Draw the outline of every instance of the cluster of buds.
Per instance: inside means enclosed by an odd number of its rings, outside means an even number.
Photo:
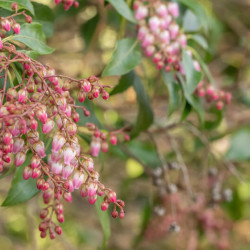
[[[146,56],[153,57],[153,60],[159,70],[163,68],[168,72],[174,69],[174,70],[182,72],[183,70],[181,63],[182,60],[181,55],[182,48],[185,48],[187,44],[187,39],[185,34],[181,31],[179,26],[176,21],[176,19],[179,15],[179,8],[177,3],[171,2],[166,3],[161,1],[138,1],[138,0],[134,2],[135,17],[138,21],[138,38],[141,42],[141,44]]]
[[[61,3],[63,4],[64,11],[65,9],[66,11],[70,9],[71,6],[75,6],[73,7],[78,8],[79,6],[79,2],[75,0],[54,0],[55,4],[57,5]]]
[[[1,50],[3,46],[2,41],[2,37],[3,39],[6,35],[6,32],[10,32],[11,30],[12,29],[15,34],[19,34],[20,32],[20,24],[15,21],[14,17],[22,15],[25,17],[25,22],[30,23],[32,22],[32,17],[26,14],[25,11],[18,13],[18,7],[17,3],[12,3],[11,6],[12,10],[16,11],[15,12],[14,14],[8,17],[0,17],[0,48]]]
[[[37,188],[43,192],[43,199],[47,207],[42,210],[40,216],[43,221],[39,226],[42,238],[49,234],[52,240],[56,234],[61,234],[63,229],[51,220],[54,212],[59,223],[64,222],[63,209],[60,199],[62,198],[68,202],[72,201],[71,193],[76,189],[80,190],[81,196],[88,197],[89,204],[94,204],[98,196],[103,196],[104,201],[101,208],[104,212],[110,205],[114,206],[112,217],[124,218],[124,202],[116,198],[116,193],[102,184],[99,180],[99,174],[94,168],[94,163],[88,152],[83,152],[78,141],[76,134],[79,117],[77,110],[81,110],[86,117],[91,113],[82,106],[77,106],[72,94],[75,90],[84,95],[88,95],[89,99],[97,98],[101,94],[104,100],[108,99],[108,93],[103,89],[110,86],[101,85],[97,77],[91,76],[87,79],[75,79],[61,75],[56,75],[54,69],[30,58],[25,54],[16,50],[16,46],[4,41],[0,56],[3,85],[0,90],[0,170],[3,170],[4,163],[11,163],[11,154],[15,155],[14,164],[18,167],[25,163],[23,174],[25,180],[32,178],[37,180]],[[20,64],[22,71],[22,81],[15,86],[9,87],[7,81],[8,74],[12,63]],[[31,154],[31,161],[26,163],[27,154]],[[116,144],[114,137],[110,143]]]
[[[117,145],[118,139],[117,135],[118,136],[120,134],[122,135],[125,141],[129,141],[130,139],[129,135],[124,132],[124,128],[114,131],[110,132],[108,137],[107,133],[100,131],[98,127],[94,124],[93,123],[90,123],[86,124],[87,127],[92,134],[92,138],[90,146],[90,152],[93,157],[97,157],[101,150],[104,154],[105,153],[108,151],[109,147],[108,138],[111,145]]]
[[[231,103],[232,96],[231,93],[224,91],[215,89],[214,86],[213,86],[209,84],[205,84],[202,80],[197,86],[195,93],[198,97],[203,98],[204,98],[206,102],[210,104],[210,103],[214,104],[215,102],[217,110],[222,110],[224,106]]]

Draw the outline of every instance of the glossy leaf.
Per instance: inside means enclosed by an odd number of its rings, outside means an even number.
[[[176,83],[172,74],[173,73],[168,73],[164,71],[162,71],[162,76],[164,83],[168,89],[169,101],[168,106],[168,110],[169,116],[177,109],[178,109],[181,103],[180,87],[178,83]]]
[[[27,180],[23,180],[23,173],[24,167],[28,165],[30,162],[31,155],[27,155],[27,158],[24,164],[16,169],[11,185],[11,187],[6,198],[2,204],[2,206],[11,206],[19,204],[29,200],[37,194],[39,193],[39,191],[36,186],[36,180],[35,180],[31,178]]]
[[[8,10],[12,10],[11,8],[11,4],[16,2],[17,4],[18,2],[18,10],[24,9],[29,10],[34,16],[34,10],[33,6],[30,1],[31,0],[0,0],[0,7]]]
[[[102,76],[118,75],[123,75],[127,73],[133,69],[138,65],[141,63],[141,52],[140,47],[137,40],[129,38],[119,40],[113,54],[111,60],[105,68],[102,74]]]
[[[91,41],[92,40],[96,30],[96,28],[98,24],[100,18],[98,14],[92,18],[82,25],[81,29],[81,33],[84,39],[85,43],[85,49],[87,49]]]
[[[53,35],[54,31],[54,24],[53,26],[54,18],[54,14],[52,10],[46,5],[40,3],[34,2],[33,3],[34,8],[35,12],[35,15],[33,19],[33,21],[40,23],[42,26],[43,31],[46,36],[46,37],[50,37]]]
[[[32,49],[34,51],[40,54],[49,54],[51,53],[55,50],[45,44],[45,36],[43,32],[42,25],[37,23],[33,23],[31,24],[24,24],[21,26],[21,30],[19,34],[10,36],[4,39],[6,41],[14,41],[12,40],[18,41],[24,44],[28,47]]]
[[[102,211],[101,209],[101,205],[103,201],[103,198],[98,196],[98,197],[95,204],[96,209],[98,216],[103,232],[103,239],[102,248],[104,249],[106,247],[108,240],[109,239],[111,234],[110,225],[110,220],[109,215],[107,209],[106,211]]]
[[[230,147],[227,153],[226,154],[226,158],[230,160],[241,161],[246,161],[250,160],[250,128],[242,128],[234,133],[233,135],[232,133]]]
[[[134,17],[133,13],[124,0],[107,0],[107,2],[108,2],[113,5],[113,6],[120,15],[123,16],[123,17],[131,22],[135,23],[137,22],[135,18]]]
[[[138,111],[137,120],[132,130],[131,134],[131,138],[135,138],[136,136],[140,134],[140,132],[147,130],[153,122],[154,118],[153,112],[151,107],[149,98],[147,94],[143,84],[138,76],[133,72],[131,73],[135,75],[134,76],[133,87],[136,93],[138,106]]]

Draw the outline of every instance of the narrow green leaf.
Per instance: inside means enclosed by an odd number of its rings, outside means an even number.
[[[241,161],[249,161],[250,159],[250,128],[242,128],[234,133],[233,135],[232,133],[230,147],[227,153],[226,154],[226,158],[230,160]]]
[[[183,50],[182,54],[183,62],[182,60],[184,71],[185,71],[186,81],[186,87],[185,85],[186,90],[190,96],[193,93],[196,88],[198,84],[201,80],[202,78],[202,73],[195,70],[193,60],[187,53],[185,50]]]
[[[169,98],[169,102],[168,113],[169,117],[170,117],[172,113],[180,107],[181,101],[180,89],[181,89],[179,85],[174,79],[173,74],[169,72],[169,73],[162,71],[162,76],[164,83],[168,89]]]
[[[6,198],[2,204],[2,206],[11,206],[19,204],[31,199],[33,197],[37,194],[39,193],[39,191],[36,186],[36,180],[32,179],[24,180],[23,177],[23,173],[24,167],[28,165],[30,163],[31,155],[32,154],[29,154],[24,164],[21,166],[17,168],[12,181],[10,190],[9,191]]]
[[[110,62],[109,63],[105,68],[102,74],[102,76],[118,75],[122,75],[127,73],[133,69],[138,65],[141,63],[141,52],[140,47],[137,40],[129,38],[127,38],[119,41],[118,42]]]
[[[35,15],[33,19],[33,22],[41,23],[43,31],[46,36],[46,37],[50,37],[53,35],[54,31],[54,23],[53,25],[54,19],[54,14],[52,10],[46,5],[40,3],[34,2],[33,3],[34,8],[35,12]]]
[[[105,248],[107,244],[111,234],[110,225],[110,221],[108,213],[108,211],[102,211],[101,209],[101,205],[103,201],[103,198],[98,196],[98,197],[95,204],[96,209],[98,216],[103,232],[103,241],[102,246],[103,250]]]
[[[8,10],[12,10],[11,8],[11,4],[15,2],[18,3],[18,10],[24,9],[29,10],[34,16],[34,10],[33,6],[30,1],[31,0],[0,0],[0,7]]]
[[[43,32],[42,25],[37,23],[33,23],[31,24],[24,24],[21,26],[21,30],[19,34],[17,35],[10,36],[6,38],[5,37],[5,41],[10,40],[15,40],[20,42],[24,44],[30,48],[34,51],[42,55],[45,54],[49,54],[51,53],[55,50],[45,44],[45,36]]]
[[[185,13],[184,17],[183,18],[183,27],[184,31],[188,32],[192,32],[199,31],[201,27],[200,22],[197,17],[192,11],[188,10]]]
[[[147,130],[153,122],[154,118],[153,112],[151,107],[149,98],[141,81],[139,77],[134,73],[133,72],[134,76],[133,86],[137,96],[138,110],[137,120],[132,130],[131,134],[131,138],[134,138],[140,134],[140,132]]]
[[[135,18],[134,17],[133,13],[124,0],[107,0],[107,2],[108,2],[113,5],[113,6],[122,17],[123,15],[123,17],[131,22],[135,23],[137,22]]]
[[[186,102],[183,110],[182,113],[180,121],[182,122],[182,121],[186,120],[186,119],[191,112],[192,110],[192,106],[187,102]]]
[[[85,43],[85,49],[87,49],[90,43],[91,42],[96,29],[100,18],[98,13],[97,15],[96,15],[81,26],[81,33],[84,39]]]
[[[188,38],[193,40],[198,44],[204,49],[207,50],[208,48],[208,44],[206,40],[202,35],[197,34],[190,36],[190,38]]]

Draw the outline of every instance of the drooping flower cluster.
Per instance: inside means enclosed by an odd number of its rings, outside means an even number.
[[[25,54],[17,50],[15,46],[7,42],[3,42],[0,57],[1,64],[0,69],[3,85],[0,90],[0,170],[3,170],[4,163],[11,163],[11,154],[15,155],[14,164],[18,167],[24,164],[23,178],[27,180],[32,178],[37,180],[37,188],[43,191],[43,201],[49,205],[42,210],[40,216],[43,221],[39,226],[42,239],[49,232],[50,238],[54,239],[56,234],[61,234],[63,229],[51,220],[54,212],[59,223],[64,222],[63,207],[60,197],[71,203],[72,198],[71,193],[78,188],[82,197],[88,197],[89,204],[94,204],[99,196],[105,197],[100,209],[104,211],[113,203],[112,217],[124,218],[124,201],[116,199],[116,193],[102,184],[99,180],[99,174],[94,168],[94,163],[88,152],[83,152],[81,148],[76,134],[79,117],[77,110],[81,109],[86,117],[91,114],[84,106],[77,106],[72,94],[73,90],[78,90],[78,96],[86,96],[90,99],[98,98],[101,94],[103,99],[107,100],[109,96],[105,88],[110,86],[101,85],[97,77],[91,76],[87,79],[78,80],[68,77],[55,74],[55,70],[30,58]],[[14,62],[22,68],[22,78],[17,85],[8,82],[8,75],[11,71],[11,66]],[[89,130],[99,131],[94,124],[85,124]],[[109,136],[111,143],[116,144],[115,132]],[[32,156],[30,162],[25,161],[28,155]],[[92,150],[91,144],[91,154],[97,156]]]
[[[185,34],[181,31],[179,26],[176,21],[176,19],[179,15],[179,8],[177,3],[169,2],[166,3],[161,1],[135,1],[134,6],[135,13],[135,17],[138,21],[138,38],[141,42],[142,47],[147,57],[153,57],[153,61],[157,66],[158,70],[164,68],[168,73],[172,68],[178,71],[182,71],[182,67],[180,62],[182,61],[181,54],[182,48],[185,48],[187,44],[187,39]]]
[[[209,84],[205,84],[202,80],[198,85],[195,91],[195,93],[198,97],[203,98],[208,103],[214,104],[215,102],[217,110],[222,110],[224,106],[231,103],[232,96],[231,93],[221,90],[215,89],[215,87]]]
[[[75,6],[73,7],[78,8],[79,6],[79,2],[75,0],[54,0],[55,4],[57,4],[57,5],[61,3],[63,4],[64,11],[65,9],[66,11],[70,9],[71,6]]]

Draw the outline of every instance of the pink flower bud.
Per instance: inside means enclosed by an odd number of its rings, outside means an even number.
[[[218,101],[216,105],[217,110],[222,110],[224,106],[224,103],[222,101]]]
[[[162,19],[161,20],[160,27],[165,30],[168,28],[172,21],[172,18],[169,14],[166,18]]]
[[[61,0],[54,0],[55,4],[57,4],[61,3]]]
[[[36,113],[36,117],[44,124],[47,122],[47,114],[45,110],[41,109],[39,109]]]
[[[20,24],[16,23],[12,26],[12,28],[15,34],[19,34],[20,32]]]
[[[92,90],[92,94],[94,98],[98,98],[99,96],[99,89],[97,88],[93,88]]]
[[[107,153],[109,148],[109,145],[107,141],[103,141],[101,144],[101,149],[103,153]]]
[[[142,42],[142,47],[146,47],[153,44],[155,40],[154,36],[151,34],[147,34],[144,38]]]
[[[43,193],[43,199],[51,199],[53,195],[54,192],[52,188],[50,188],[44,192]]]
[[[65,114],[69,117],[71,117],[71,106],[69,105],[66,106]]]
[[[2,157],[4,162],[9,163],[10,163],[11,159],[9,154],[4,154]]]
[[[0,36],[0,50],[4,49],[3,48],[2,38]]]
[[[33,155],[31,159],[31,164],[30,164],[32,169],[34,169],[38,167],[39,167],[40,163],[40,159],[37,155]]]
[[[16,154],[22,150],[24,145],[24,140],[21,138],[15,138],[14,140],[13,149],[13,153]]]
[[[124,210],[121,210],[119,216],[120,219],[123,219],[125,216]]]
[[[6,131],[3,135],[3,142],[6,144],[10,144],[10,143],[12,139],[12,134],[11,133],[7,131],[7,133]]]
[[[70,180],[68,182],[68,188],[69,192],[73,192],[74,191],[74,187],[73,182],[74,181]]]
[[[139,28],[138,33],[138,38],[139,40],[143,40],[148,33],[148,29],[144,26],[143,26]]]
[[[35,168],[34,170],[33,168],[32,177],[34,179],[38,178],[41,174],[41,169],[39,168]]]
[[[51,132],[54,127],[54,121],[50,119],[47,119],[47,122],[42,125],[42,132],[45,134],[47,134]]]
[[[72,202],[72,197],[70,192],[64,192],[63,197],[67,202]]]
[[[95,203],[97,199],[97,195],[95,195],[88,198],[89,205],[90,204],[91,205],[95,204]]]
[[[63,234],[62,233],[62,228],[60,226],[56,226],[55,228],[55,232],[59,235]]]
[[[76,155],[75,149],[74,151],[71,147],[66,147],[63,152],[64,154],[64,164],[66,165],[70,165],[70,164],[75,157]]]
[[[168,31],[166,30],[160,33],[160,38],[164,43],[169,44],[170,40],[170,35]]]
[[[116,203],[116,193],[113,191],[109,192],[108,195],[109,201],[114,203],[115,201]]]
[[[135,18],[138,20],[140,20],[146,17],[147,17],[148,13],[148,8],[144,6],[140,6],[136,9],[135,14]]]
[[[106,211],[108,208],[109,204],[108,203],[104,201],[101,205],[101,209],[102,211]]]
[[[113,210],[111,214],[113,218],[117,218],[118,214],[119,213],[115,210]]]
[[[88,185],[88,196],[90,197],[95,195],[97,190],[98,186],[95,182],[89,182]]]
[[[156,9],[157,14],[159,14],[162,18],[166,18],[167,14],[168,16],[168,11],[166,6],[163,4],[159,5]]]
[[[80,190],[80,195],[84,198],[88,196],[88,188],[86,184],[82,184]]]
[[[202,88],[200,88],[197,92],[198,96],[200,97],[204,97],[205,95],[205,90]]]
[[[226,104],[230,104],[232,99],[232,97],[231,93],[227,93],[226,92],[225,97]]]
[[[212,96],[212,99],[215,101],[217,101],[219,98],[218,94],[216,93],[215,92]]]
[[[201,71],[200,64],[199,65],[198,61],[194,60],[193,62],[195,70],[199,72]]]
[[[108,100],[109,98],[109,93],[107,91],[103,90],[102,93],[102,97],[104,100]]]
[[[66,129],[68,133],[70,136],[74,136],[76,132],[77,128],[76,124],[74,123],[69,123],[68,125],[67,123]]]
[[[214,88],[211,86],[209,86],[206,91],[206,95],[211,96],[213,96],[214,92]]]
[[[58,222],[63,223],[64,221],[64,215],[62,214],[58,214],[57,217]]]
[[[72,118],[75,123],[78,123],[79,119],[79,114],[76,112],[75,111],[72,115]]]
[[[172,24],[169,26],[170,38],[173,40],[176,38],[179,32],[179,25],[174,23],[175,24]]]
[[[147,57],[151,57],[155,51],[155,47],[152,45],[148,46],[145,48],[145,54]]]
[[[117,137],[115,135],[111,135],[110,138],[110,142],[112,145],[116,145],[117,143]]]
[[[63,166],[60,162],[52,162],[51,164],[51,168],[52,172],[56,174],[60,174],[62,172]]]
[[[84,175],[82,171],[76,171],[74,175],[73,176],[73,185],[75,189],[79,189],[79,188],[82,184],[84,180]]]
[[[32,175],[32,168],[29,166],[27,166],[24,168],[23,175],[24,180],[28,180]]]
[[[27,90],[25,89],[20,89],[18,92],[18,102],[21,103],[26,103],[28,95]]]
[[[45,182],[46,181],[42,178],[37,179],[37,183],[36,181],[37,185],[37,187],[40,191],[41,190]]]
[[[16,155],[15,160],[15,164],[18,168],[20,166],[25,162],[26,158],[26,154],[23,152],[18,152]]]
[[[103,184],[99,183],[98,187],[97,192],[96,192],[98,196],[100,196],[104,195],[104,191],[105,187]]]
[[[179,15],[179,7],[177,3],[169,3],[168,8],[169,13],[175,18],[177,18]]]
[[[68,179],[69,177],[72,173],[74,169],[75,168],[71,165],[67,165],[63,167],[62,172],[62,178],[64,179]]]
[[[97,157],[99,154],[101,148],[101,144],[99,138],[98,139],[94,138],[91,143],[90,146],[91,150],[91,154],[93,157]]]
[[[81,101],[81,103],[85,101],[86,95],[84,91],[79,91],[78,94],[78,99],[80,103]]]
[[[60,134],[58,133],[54,135],[52,145],[52,152],[59,152],[59,151],[64,145],[66,141],[66,139]]]
[[[11,27],[10,22],[6,19],[4,19],[1,23],[4,30],[8,32],[10,31]]]
[[[152,32],[155,32],[157,29],[158,31],[158,29],[160,25],[160,19],[156,16],[152,17],[149,19],[149,26]]]
[[[91,88],[91,83],[89,81],[85,80],[81,83],[81,87],[85,92],[89,93],[87,92],[90,92]]]
[[[20,133],[22,134],[26,134],[27,130],[27,124],[25,120],[23,119],[21,119],[18,124],[18,128]]]
[[[27,138],[29,143],[32,144],[33,144],[38,141],[39,141],[39,133],[36,131],[29,131],[27,134]]]
[[[41,141],[37,141],[39,142],[34,143],[33,148],[35,150],[39,157],[44,158],[46,156],[45,151],[44,143]]]
[[[57,101],[57,105],[58,105],[60,110],[64,112],[66,111],[67,103],[66,98],[62,97],[60,99],[59,97]]]
[[[94,163],[92,158],[87,158],[83,163],[84,167],[88,169],[87,170],[91,172],[94,168]]]

